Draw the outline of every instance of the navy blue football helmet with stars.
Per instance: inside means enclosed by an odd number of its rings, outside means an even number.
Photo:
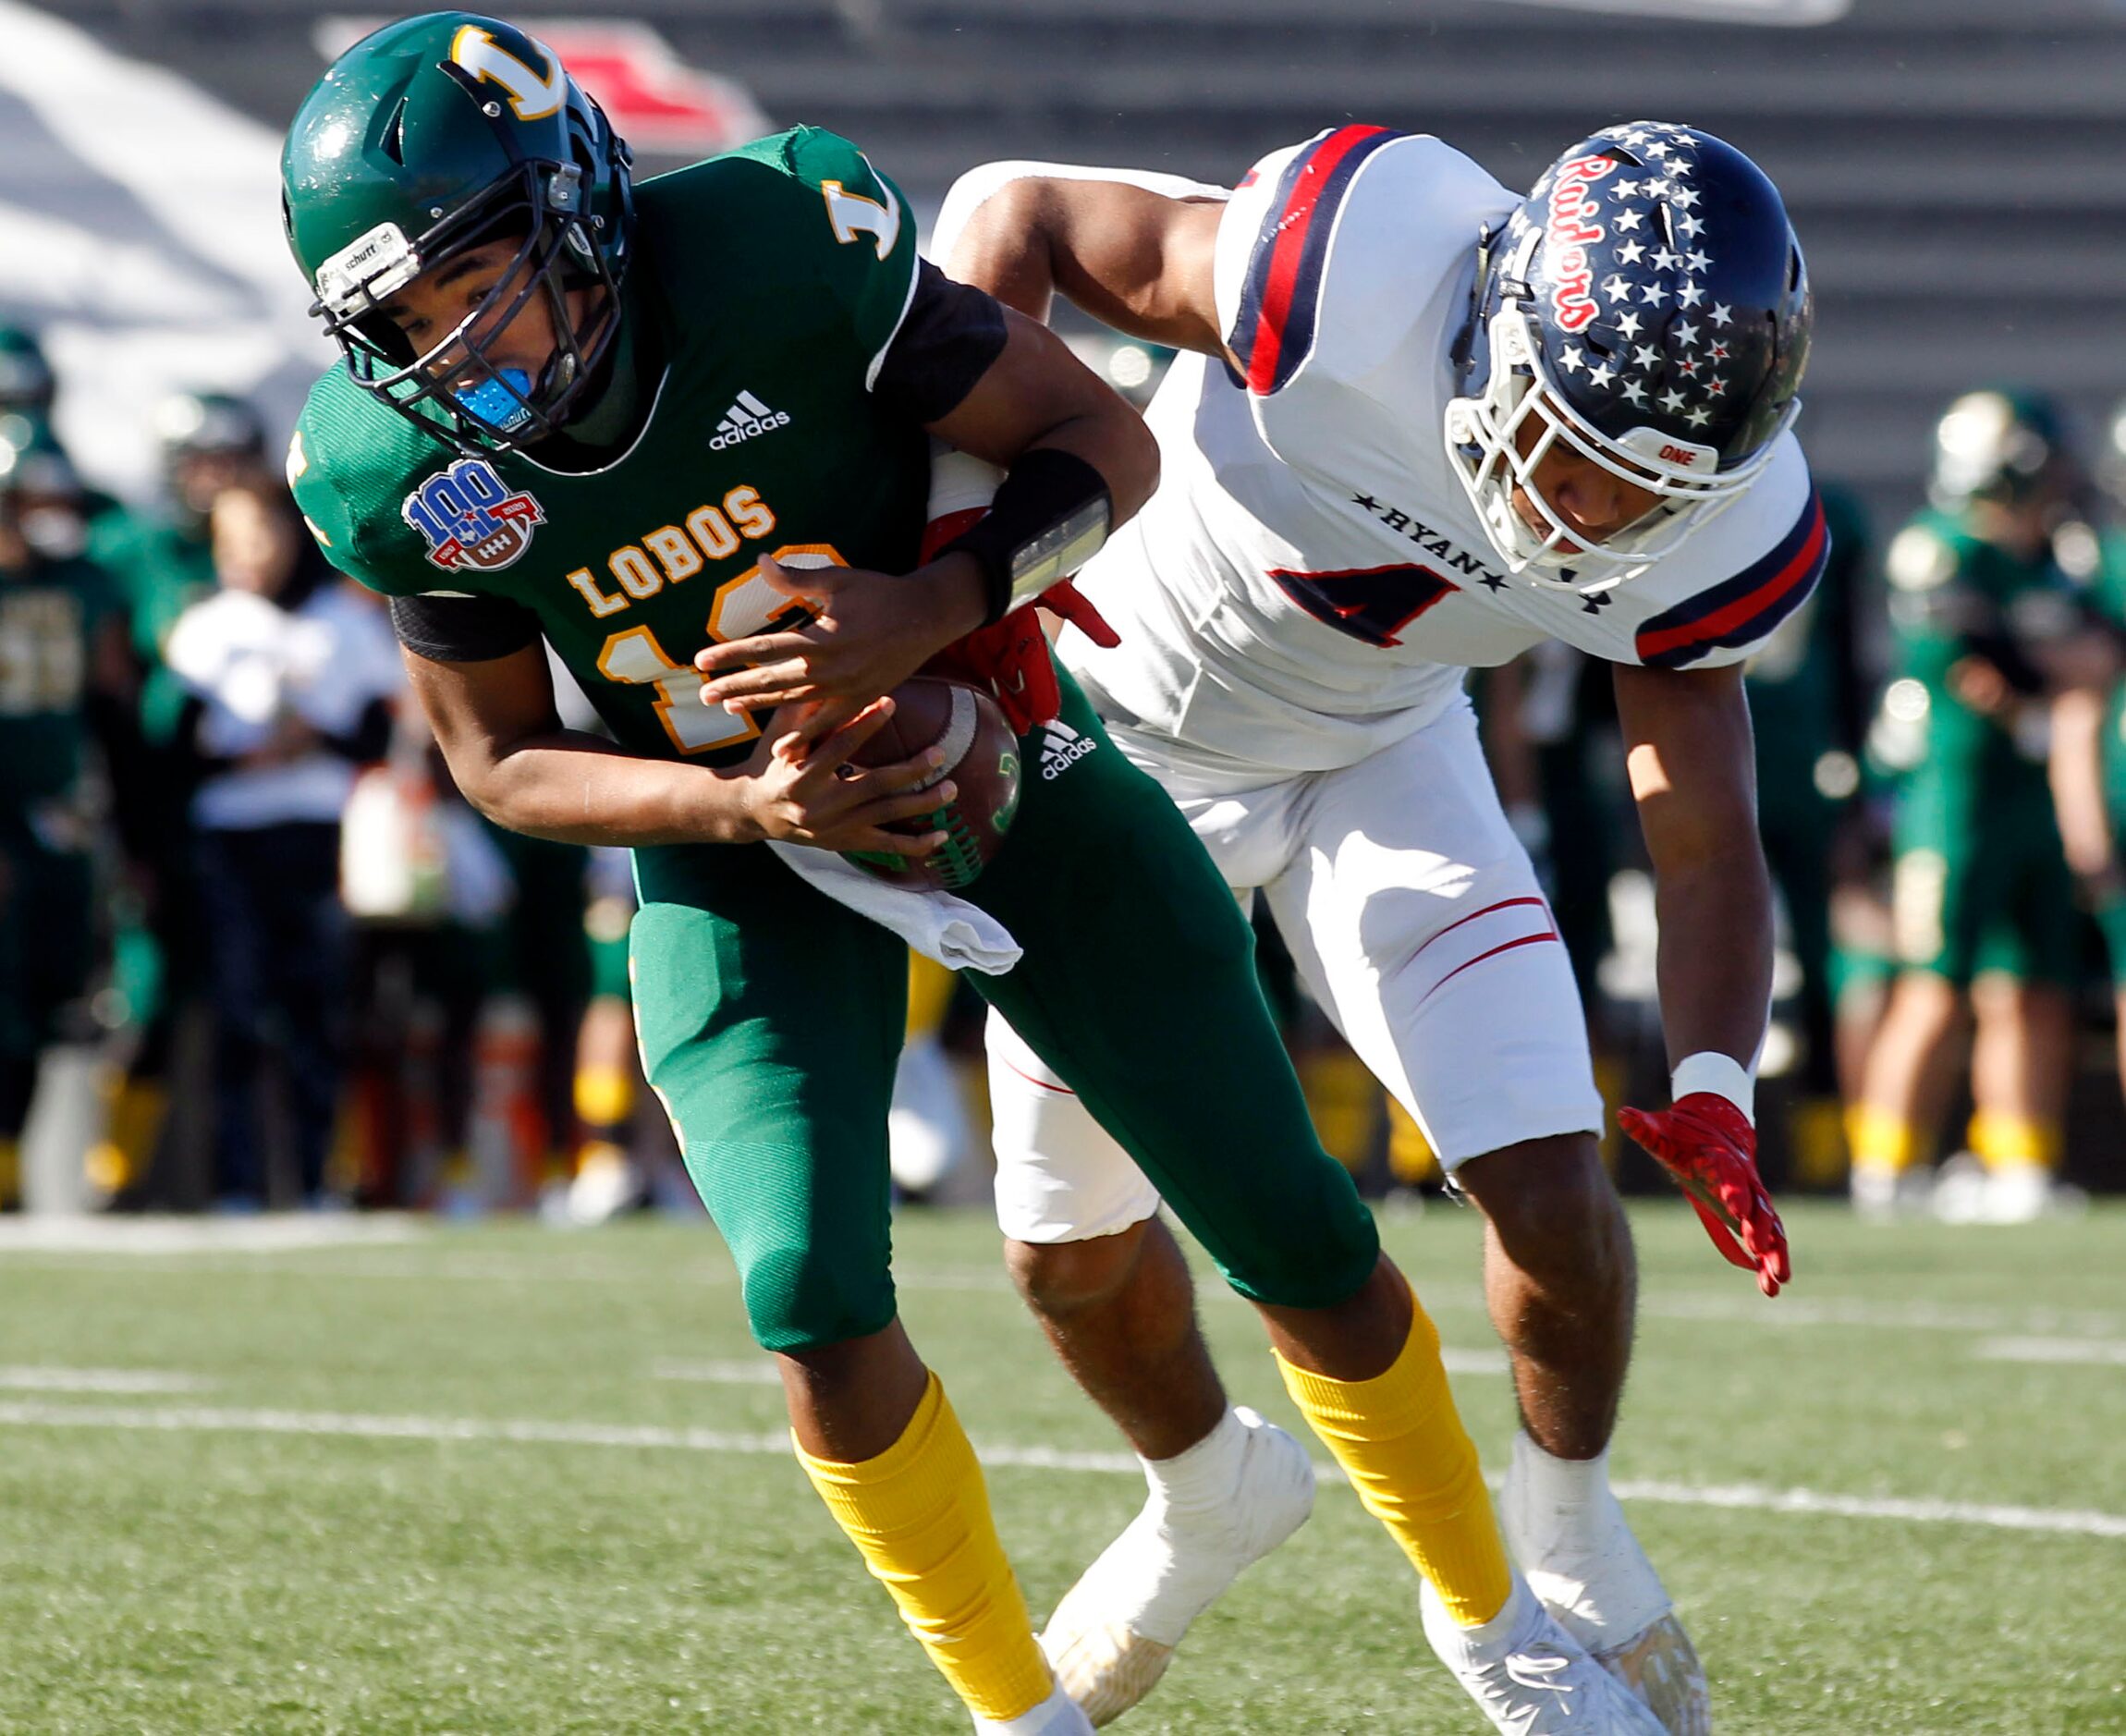
[[[1770,461],[1777,439],[1795,420],[1812,321],[1812,300],[1801,252],[1777,189],[1746,156],[1714,136],[1688,127],[1639,121],[1604,129],[1565,152],[1501,226],[1484,235],[1470,324],[1456,352],[1462,383],[1445,417],[1448,454],[1497,551],[1511,570],[1582,592],[1599,593],[1643,569],[1740,495]],[[1597,544],[1574,534],[1533,483],[1534,469],[1558,441],[1660,499],[1640,520]],[[1533,527],[1513,506],[1519,492],[1544,523]]]

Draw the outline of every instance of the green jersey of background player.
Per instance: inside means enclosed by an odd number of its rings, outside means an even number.
[[[1046,332],[920,263],[903,200],[848,141],[803,128],[634,188],[625,147],[545,47],[500,21],[440,13],[385,27],[336,62],[292,122],[283,165],[289,240],[344,359],[314,388],[288,453],[292,486],[329,558],[391,599],[415,687],[465,794],[498,824],[552,838],[634,846],[642,906],[631,936],[641,1048],[701,1193],[735,1254],[753,1334],[781,1357],[800,1458],[830,1508],[983,1728],[1042,1736],[1087,1729],[1035,1645],[964,1436],[898,1323],[889,1268],[886,1117],[906,993],[902,944],[792,874],[762,839],[849,850],[924,849],[882,828],[935,808],[931,756],[860,771],[850,757],[888,712],[884,696],[950,642],[1028,603],[1055,575],[1044,550],[1090,544],[1147,496],[1157,459],[1142,423]],[[1165,798],[1110,749],[1081,697],[1065,688],[1062,715],[1093,744],[1058,776],[1030,784],[1006,850],[969,891],[1016,934],[1024,960],[983,989],[1109,1124],[1268,1324],[1294,1388],[1393,1533],[1468,1625],[1495,1621],[1498,1672],[1570,1647],[1513,1581],[1426,1322],[1338,1166],[1322,1152],[1252,979],[1250,935],[1207,859]],[[1263,1424],[1229,1445],[1206,1503],[1264,1551],[1303,1518],[1310,1473],[1297,1443]],[[937,558],[918,566],[931,434],[1008,470],[987,519]],[[732,640],[768,648],[737,711],[705,705],[692,658]],[[566,732],[556,716],[542,637],[590,693],[614,740]],[[1184,1316],[1135,1328],[1191,1343]],[[1139,1440],[1151,1460],[1186,1444]]]

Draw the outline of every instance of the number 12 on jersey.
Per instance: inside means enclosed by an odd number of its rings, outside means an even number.
[[[730,714],[703,703],[700,690],[706,678],[667,654],[649,627],[638,625],[612,634],[601,651],[597,666],[607,679],[629,685],[652,685],[658,691],[654,706],[669,738],[682,753],[691,755],[749,740],[760,734],[760,725],[751,714]],[[754,566],[719,587],[713,596],[705,630],[711,643],[745,638],[771,630],[793,628],[817,610],[816,601],[790,596],[769,582]],[[815,569],[849,564],[830,544],[800,543],[774,549],[771,558],[789,569]]]

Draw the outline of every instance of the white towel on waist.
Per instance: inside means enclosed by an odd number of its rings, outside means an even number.
[[[906,888],[882,880],[832,851],[770,839],[769,847],[790,870],[818,891],[900,936],[912,948],[953,970],[970,969],[987,975],[1004,975],[1020,960],[1022,950],[1004,924],[978,907],[944,890]]]

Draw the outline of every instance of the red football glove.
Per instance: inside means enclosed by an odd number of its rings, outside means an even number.
[[[1690,1093],[1666,1111],[1647,1112],[1627,1107],[1618,1111],[1620,1127],[1661,1164],[1685,1192],[1719,1253],[1733,1265],[1755,1273],[1759,1289],[1770,1298],[1792,1277],[1785,1232],[1756,1169],[1754,1128],[1741,1108],[1715,1092]]]
[[[1061,696],[1047,642],[1034,605],[1022,605],[991,625],[964,637],[931,661],[928,669],[990,687],[1016,734],[1023,735],[1059,715]],[[1095,643],[1111,649],[1120,639],[1067,578],[1043,593],[1038,602],[1075,626]],[[926,561],[984,515],[984,507],[945,515],[925,527],[921,556]]]

